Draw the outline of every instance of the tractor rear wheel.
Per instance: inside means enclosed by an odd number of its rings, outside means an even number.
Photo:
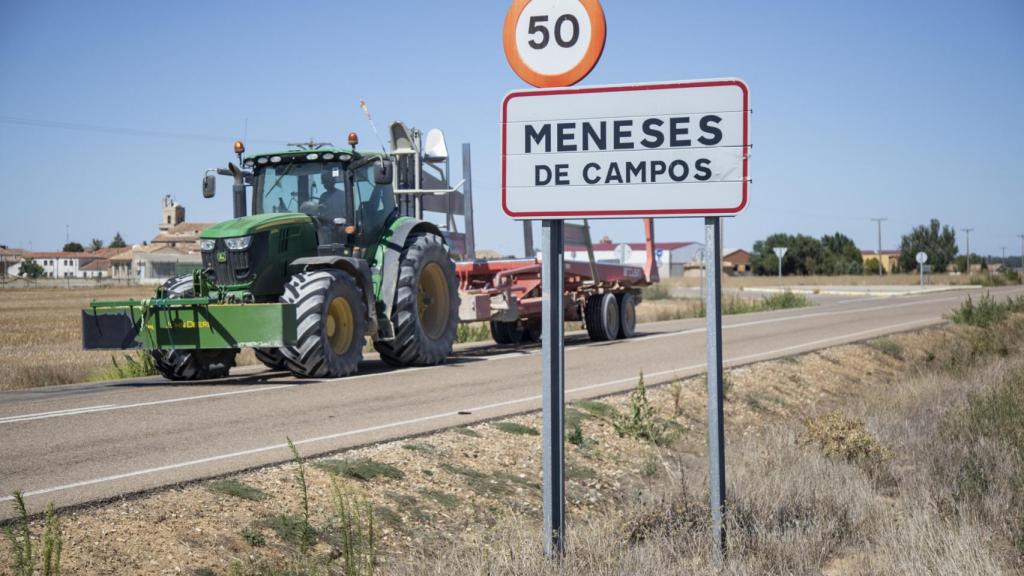
[[[442,363],[450,355],[456,335],[460,301],[455,269],[441,237],[430,233],[418,233],[410,236],[405,245],[399,264],[396,292],[391,316],[395,337],[389,341],[378,341],[373,344],[383,361],[393,366],[434,365]]]
[[[619,332],[619,314],[618,301],[613,293],[605,293],[603,294],[594,294],[588,297],[585,304],[585,322],[588,335],[592,341],[604,341],[617,339]]]
[[[295,305],[297,321],[297,336],[295,345],[280,348],[288,369],[297,376],[322,378],[347,376],[355,373],[361,360],[366,332],[366,307],[362,292],[355,280],[348,274],[338,270],[315,270],[294,275],[286,285],[280,301]]]
[[[162,376],[170,380],[182,381],[211,379],[226,377],[234,365],[238,351],[233,349],[182,349],[180,350],[151,350],[155,366]],[[185,298],[193,296],[193,277],[190,275],[171,278],[163,286],[168,298]]]
[[[636,299],[633,293],[628,292],[617,295],[620,320],[618,338],[632,338],[636,332]]]
[[[284,356],[280,349],[276,348],[254,348],[256,358],[269,369],[279,371],[288,369],[286,361]]]

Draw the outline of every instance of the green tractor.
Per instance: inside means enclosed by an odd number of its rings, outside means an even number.
[[[343,377],[357,372],[368,336],[384,362],[396,366],[442,364],[450,353],[456,336],[460,302],[458,284],[445,233],[452,228],[423,219],[424,200],[455,193],[448,185],[447,150],[439,131],[430,131],[426,153],[419,133],[397,122],[391,126],[391,152],[357,152],[358,136],[349,134],[349,150],[315,142],[293,145],[286,151],[245,155],[242,142],[234,144],[241,165],[207,171],[203,184],[203,197],[214,197],[217,174],[233,177],[234,219],[210,227],[201,234],[202,267],[189,275],[169,279],[151,299],[92,303],[82,314],[85,349],[142,348],[149,351],[160,374],[173,381],[226,377],[242,347],[253,347],[258,359],[273,370],[287,370],[299,377]],[[436,178],[424,167],[436,167]]]

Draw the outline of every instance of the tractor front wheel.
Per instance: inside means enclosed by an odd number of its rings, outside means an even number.
[[[177,350],[151,350],[155,366],[162,376],[170,380],[180,381],[214,379],[228,376],[230,369],[234,366],[238,351],[233,349],[210,349],[204,350],[190,349],[179,349]],[[187,298],[193,296],[193,277],[190,275],[171,278],[163,285],[167,298]]]
[[[283,353],[277,348],[254,348],[255,358],[269,369],[277,371],[287,370],[287,364]]]
[[[403,250],[399,265],[396,294],[391,316],[395,335],[394,340],[374,342],[375,347],[383,361],[393,366],[434,365],[442,363],[450,355],[456,336],[460,300],[455,269],[441,237],[428,233],[410,235]]]
[[[297,322],[297,336],[295,344],[280,349],[288,369],[298,377],[343,377],[355,373],[361,360],[366,333],[366,308],[362,291],[354,279],[348,274],[338,270],[316,270],[295,274],[286,286],[280,301],[295,305]]]

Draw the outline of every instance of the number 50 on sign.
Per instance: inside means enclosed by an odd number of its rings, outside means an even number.
[[[503,32],[503,43],[506,56],[512,68],[523,80],[536,87],[570,86],[585,77],[599,60],[605,43],[606,31],[604,14],[598,0],[515,0],[507,15]]]

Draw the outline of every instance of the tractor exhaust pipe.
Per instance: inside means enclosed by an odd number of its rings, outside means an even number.
[[[229,163],[229,169],[230,173],[233,178],[233,183],[232,187],[234,207],[234,218],[239,218],[247,215],[245,185],[245,172],[232,163]]]

